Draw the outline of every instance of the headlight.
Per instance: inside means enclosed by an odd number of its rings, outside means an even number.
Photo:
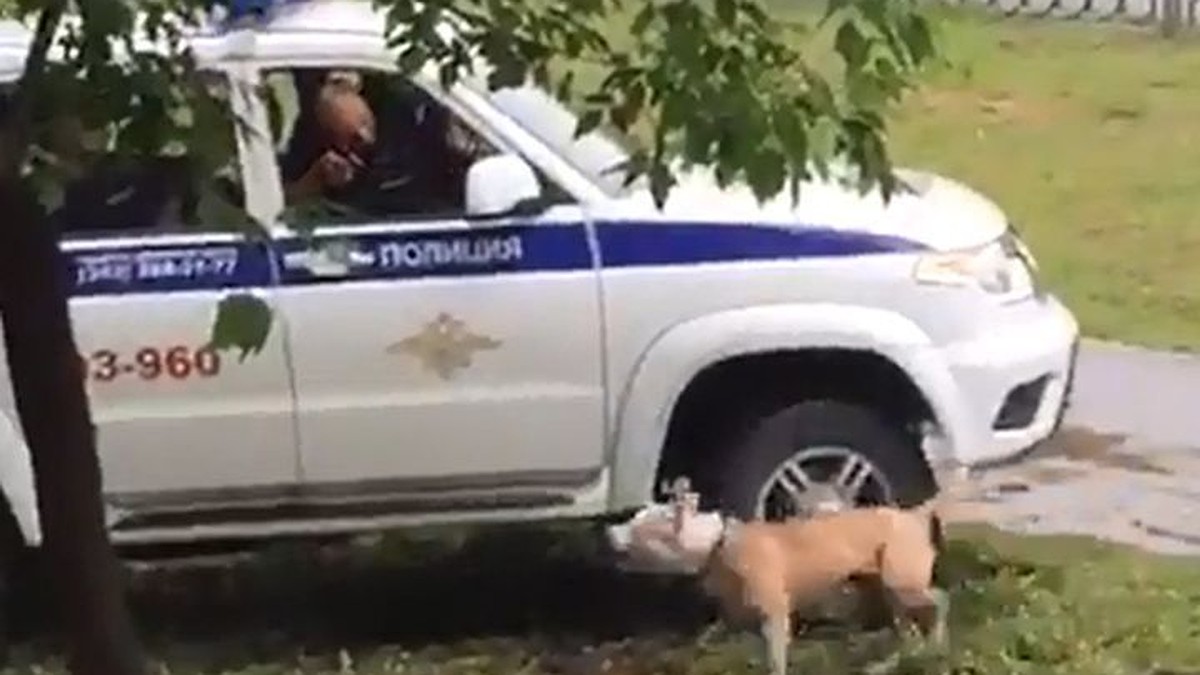
[[[918,283],[934,285],[965,287],[973,286],[993,295],[1025,297],[1034,293],[1034,275],[1036,264],[1023,243],[1010,232],[983,246],[957,251],[931,253],[921,256],[914,269],[914,277]]]

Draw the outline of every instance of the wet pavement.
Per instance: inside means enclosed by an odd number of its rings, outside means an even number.
[[[1016,466],[989,471],[963,493],[965,498],[954,511],[956,519],[987,521],[1016,532],[1089,534],[1166,553],[1200,555],[1200,405],[1200,355],[1156,352],[1106,343],[1086,342],[1081,350],[1074,400],[1059,434],[1028,460]]]

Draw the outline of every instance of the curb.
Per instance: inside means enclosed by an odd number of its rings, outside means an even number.
[[[1187,347],[1161,348],[1155,348],[1112,340],[1087,337],[1081,337],[1081,344],[1087,348],[1094,349],[1132,353],[1189,360],[1200,360],[1200,349]]]

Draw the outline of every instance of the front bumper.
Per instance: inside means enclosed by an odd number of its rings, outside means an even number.
[[[971,338],[945,346],[939,351],[949,369],[963,403],[959,424],[968,426],[955,435],[961,440],[951,450],[953,464],[960,467],[981,468],[1018,459],[1056,431],[1062,423],[1073,386],[1080,336],[1076,319],[1055,297],[1047,297],[1007,308],[998,314],[997,319]]]

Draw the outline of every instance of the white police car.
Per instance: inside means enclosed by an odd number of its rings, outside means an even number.
[[[258,218],[274,224],[269,242],[247,241],[215,222],[182,232],[172,226],[184,199],[155,167],[73,215],[61,215],[74,283],[72,309],[91,394],[113,539],[120,544],[348,533],[420,523],[602,515],[641,506],[663,480],[685,474],[725,508],[747,515],[803,509],[814,484],[834,485],[847,500],[917,500],[930,493],[941,470],[1008,460],[1050,435],[1059,422],[1071,380],[1078,324],[1054,297],[1038,290],[1030,260],[1000,209],[979,194],[946,178],[908,171],[915,192],[885,203],[830,184],[808,184],[796,210],[786,196],[762,206],[744,189],[720,189],[706,172],[690,172],[658,211],[645,188],[606,170],[624,157],[622,146],[596,133],[574,140],[575,117],[548,95],[532,87],[491,92],[471,79],[443,92],[430,71],[410,83],[396,73],[383,36],[384,19],[366,3],[333,1],[290,6],[257,27],[192,38],[202,68],[234,92],[232,106],[250,125],[229,132],[240,153],[226,193]],[[396,167],[412,147],[442,174],[414,177],[397,170],[355,205],[316,222],[314,249],[302,240],[284,187],[312,164],[312,119],[293,113],[273,139],[268,108],[239,85],[267,83],[302,109],[329,70],[348,71],[376,111],[380,143],[397,142]],[[218,300],[239,292],[253,292],[273,306],[277,321],[263,352],[245,361],[204,348]],[[28,544],[40,538],[28,453],[17,430],[11,394],[4,386],[0,419],[0,487]],[[28,37],[11,25],[0,39],[0,76],[11,82],[19,74]]]

